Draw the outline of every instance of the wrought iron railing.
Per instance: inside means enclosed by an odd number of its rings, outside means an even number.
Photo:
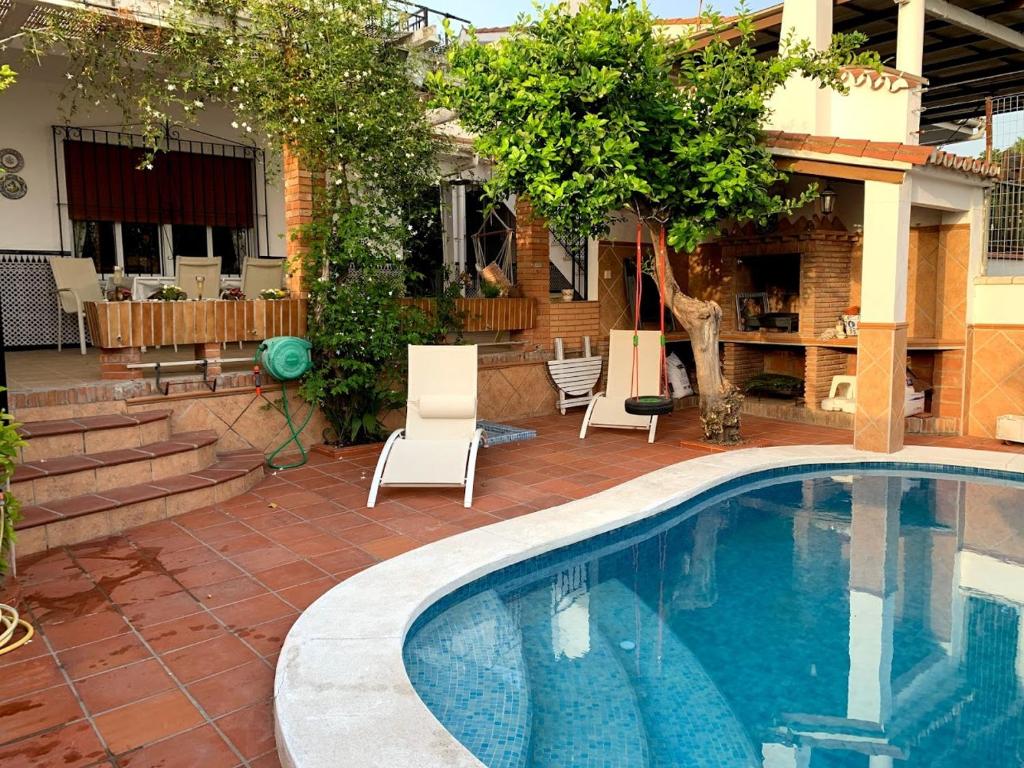
[[[1001,168],[1001,176],[992,189],[989,197],[988,257],[990,261],[1024,261],[1024,93],[991,98],[987,114],[986,158],[999,164]]]

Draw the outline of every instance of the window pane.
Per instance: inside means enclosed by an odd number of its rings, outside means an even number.
[[[192,257],[207,257],[206,227],[198,225],[172,225],[173,256],[177,257],[181,256]]]
[[[237,275],[241,273],[241,266],[248,253],[248,241],[249,231],[245,229],[235,229],[227,227],[212,226],[213,256],[222,258],[221,273],[227,275]]]
[[[159,227],[155,224],[122,223],[121,228],[125,274],[140,274],[157,275],[161,274],[159,239]]]
[[[107,274],[112,273],[116,262],[116,248],[113,222],[81,221],[75,221],[73,224],[75,256],[82,258],[91,258],[94,262],[97,272]]]

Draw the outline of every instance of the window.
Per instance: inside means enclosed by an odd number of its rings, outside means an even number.
[[[208,256],[207,241],[207,227],[195,225],[172,225],[172,248],[174,257],[204,257]]]
[[[212,255],[221,258],[221,274],[241,274],[241,265],[248,254],[248,244],[249,232],[244,229],[234,229],[227,227],[212,227]]]
[[[124,223],[120,224],[123,260],[123,267],[126,274],[137,275],[152,275],[161,273],[159,238],[159,227],[154,224]]]
[[[116,263],[116,245],[115,226],[113,222],[91,221],[79,221],[74,223],[74,234],[75,256],[81,258],[92,258],[98,273],[111,273]]]

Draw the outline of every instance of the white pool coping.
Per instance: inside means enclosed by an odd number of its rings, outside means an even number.
[[[447,731],[420,700],[405,671],[402,652],[407,631],[422,612],[446,594],[499,568],[631,523],[671,507],[728,480],[765,470],[814,464],[874,462],[947,465],[1024,473],[1024,455],[989,451],[917,446],[889,455],[857,451],[848,445],[757,448],[720,453],[672,465],[580,500],[476,529],[424,546],[363,571],[329,590],[305,611],[289,632],[277,665],[274,692],[275,728],[279,755],[284,768],[470,768],[482,768],[482,763]]]

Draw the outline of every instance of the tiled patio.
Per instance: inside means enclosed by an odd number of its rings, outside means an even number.
[[[5,768],[32,766],[232,767],[277,765],[272,722],[272,678],[277,655],[289,628],[302,610],[333,585],[365,567],[440,538],[590,494],[665,465],[701,455],[695,411],[683,411],[663,420],[656,445],[648,445],[642,432],[594,430],[585,442],[577,439],[580,413],[522,422],[540,433],[537,439],[481,451],[474,509],[463,509],[458,492],[386,491],[375,510],[363,506],[378,446],[352,449],[340,461],[314,455],[306,467],[268,477],[252,491],[227,503],[135,529],[117,537],[60,549],[20,563],[19,578],[0,590],[0,601],[16,604],[41,632],[32,644],[0,658],[0,764]],[[850,432],[747,417],[744,432],[757,445],[850,443]],[[992,441],[932,438],[913,442],[997,448]]]

